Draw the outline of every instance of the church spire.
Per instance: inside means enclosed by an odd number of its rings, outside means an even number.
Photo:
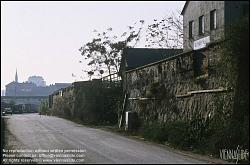
[[[15,80],[15,82],[18,82],[18,79],[17,70],[16,68]]]

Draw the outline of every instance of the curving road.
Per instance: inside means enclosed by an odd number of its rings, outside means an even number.
[[[49,116],[40,116],[37,114],[22,114],[16,115],[8,116],[7,123],[9,132],[16,138],[9,140],[8,144],[13,144],[12,147],[19,149],[81,149],[86,150],[84,163],[183,163],[208,163],[208,162],[197,160],[172,151],[171,151],[164,147],[150,143],[146,143],[142,141],[129,138],[110,132],[98,129],[86,127],[61,118]]]

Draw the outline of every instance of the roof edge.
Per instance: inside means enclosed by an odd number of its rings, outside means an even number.
[[[194,50],[188,50],[190,51],[182,52],[180,53],[170,57],[168,57],[164,59],[154,62],[148,64],[135,68],[125,71],[125,73],[127,73],[138,70],[148,67],[161,63],[169,60],[174,59],[187,54],[192,52]]]
[[[186,1],[186,2],[181,12],[181,15],[183,15],[190,1]]]

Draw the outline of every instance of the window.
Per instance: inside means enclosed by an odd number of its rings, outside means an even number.
[[[60,89],[59,94],[62,98],[63,94],[63,91],[61,90]]]
[[[199,17],[199,35],[204,34],[205,30],[204,27],[205,29],[204,24],[204,15],[203,15]]]
[[[193,38],[193,28],[194,24],[193,26],[194,22],[192,21],[190,21],[189,24],[189,38]]]
[[[216,19],[216,10],[214,10],[210,12],[210,30],[213,30],[217,28]]]

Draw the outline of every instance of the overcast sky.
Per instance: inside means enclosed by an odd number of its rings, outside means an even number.
[[[81,2],[77,1],[61,2],[56,1],[40,2],[1,2],[1,90],[5,89],[5,85],[14,80],[15,72],[17,67],[19,82],[27,81],[28,77],[33,75],[42,76],[46,82],[47,85],[59,82],[72,82],[76,80],[83,80],[79,78],[83,73],[84,65],[77,62],[82,59],[78,49],[85,43],[91,40],[94,36],[93,29],[101,31],[111,27],[119,34],[125,31],[128,25],[132,24],[136,21],[143,19],[146,23],[158,18],[166,17],[169,13],[174,12],[183,8],[185,1],[168,1],[150,2],[146,1],[130,2]],[[73,72],[77,77],[72,77]]]

